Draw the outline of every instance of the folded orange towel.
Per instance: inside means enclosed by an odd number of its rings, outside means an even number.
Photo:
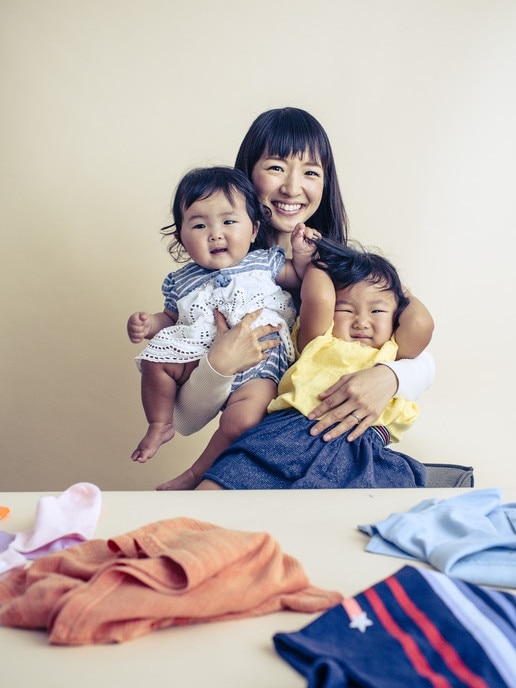
[[[311,586],[299,562],[283,552],[270,534],[230,530],[188,518],[178,518],[151,523],[127,534],[107,540],[91,540],[35,561],[30,568],[5,574],[0,580],[0,623],[10,626],[48,629],[50,643],[74,645],[125,641],[153,630],[174,625],[249,617],[281,610],[289,610],[312,613],[327,609],[343,600],[341,593],[322,590]]]

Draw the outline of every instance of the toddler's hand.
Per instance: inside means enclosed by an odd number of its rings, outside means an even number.
[[[151,327],[151,319],[148,313],[144,312],[136,312],[130,316],[127,325],[127,331],[130,341],[134,343],[140,343],[145,339],[149,332]]]
[[[321,234],[316,230],[308,227],[303,223],[299,223],[292,232],[291,239],[292,250],[301,253],[311,254],[314,250],[314,245],[311,240],[320,238]]]

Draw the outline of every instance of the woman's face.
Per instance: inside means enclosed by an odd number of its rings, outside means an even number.
[[[271,210],[271,224],[276,233],[283,233],[290,234],[298,223],[307,223],[309,219],[317,210],[322,200],[324,181],[324,171],[319,161],[312,159],[307,150],[303,156],[296,155],[285,158],[270,156],[266,153],[258,160],[253,169],[251,179],[257,190],[261,202]]]

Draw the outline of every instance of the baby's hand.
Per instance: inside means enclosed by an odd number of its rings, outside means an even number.
[[[320,238],[321,234],[316,230],[308,227],[303,223],[299,223],[295,228],[291,236],[291,243],[293,252],[305,253],[311,255],[314,250],[314,245],[311,240]]]
[[[143,341],[149,333],[151,326],[151,318],[149,314],[145,312],[136,312],[130,316],[127,325],[127,331],[130,341],[134,343],[139,343]]]

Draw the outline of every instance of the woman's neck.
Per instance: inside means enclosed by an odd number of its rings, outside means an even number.
[[[276,244],[284,249],[288,258],[292,258],[291,239],[291,234],[284,232],[274,232],[274,237]]]

